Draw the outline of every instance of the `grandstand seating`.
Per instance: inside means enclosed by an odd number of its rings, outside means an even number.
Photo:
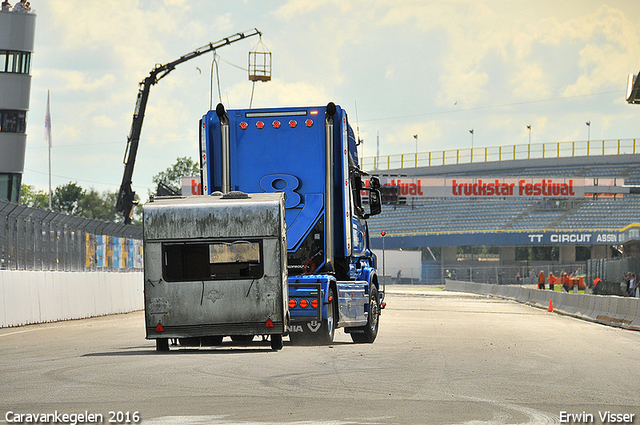
[[[630,224],[640,222],[640,195],[626,193],[623,197],[598,199],[588,198],[574,201],[564,206],[542,205],[539,200],[523,198],[519,199],[496,198],[492,199],[408,198],[405,204],[383,205],[383,213],[368,220],[371,233],[376,234],[383,230],[389,234],[410,234],[428,232],[458,232],[512,230],[516,231],[566,229],[620,229]],[[372,174],[396,175],[404,177],[415,177],[419,176],[440,177],[456,176],[461,177],[575,177],[617,179],[624,180],[625,185],[640,185],[640,166],[635,166],[636,156],[620,155],[618,161],[597,164],[592,157],[585,157],[581,164],[566,164],[562,159],[541,161],[535,164],[524,161],[503,161],[500,166],[488,164],[481,170],[472,166],[437,167],[437,172],[423,168],[392,170]]]

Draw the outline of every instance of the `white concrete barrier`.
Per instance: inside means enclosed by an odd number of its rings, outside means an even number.
[[[637,301],[635,305],[635,312],[631,312],[633,318],[632,322],[629,326],[629,329],[638,330],[640,330],[640,299],[637,299]]]
[[[118,273],[114,272],[61,272],[39,271],[10,271],[2,270],[0,274],[0,328],[21,325],[83,318],[142,310],[144,306],[143,287],[143,272]]]
[[[576,317],[605,324],[631,329],[640,330],[640,299],[615,296],[587,295],[525,288],[517,286],[480,284],[469,282],[460,283],[446,280],[445,290],[481,294],[488,294],[529,304],[547,309],[551,300],[553,306],[553,310]]]

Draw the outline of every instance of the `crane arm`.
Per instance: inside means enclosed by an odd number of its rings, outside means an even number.
[[[155,84],[175,69],[177,65],[222,47],[255,35],[263,36],[260,31],[255,28],[247,32],[239,33],[201,47],[175,60],[164,65],[157,65],[144,80],[140,83],[130,132],[128,137],[124,160],[125,168],[121,185],[118,194],[116,208],[123,213],[123,224],[130,224],[134,206],[135,193],[132,189],[132,178],[146,107],[151,86]]]

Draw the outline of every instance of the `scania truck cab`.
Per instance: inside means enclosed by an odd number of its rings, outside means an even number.
[[[221,103],[200,120],[200,155],[202,190],[204,195],[240,192],[247,194],[284,193],[286,237],[286,269],[288,277],[288,322],[284,330],[292,342],[326,344],[333,342],[335,328],[342,328],[357,343],[372,343],[377,337],[380,313],[384,305],[384,288],[380,286],[375,255],[370,248],[367,218],[381,212],[380,184],[376,177],[370,177],[368,184],[362,183],[366,175],[359,167],[356,141],[345,110],[331,102],[326,106],[227,110]]]

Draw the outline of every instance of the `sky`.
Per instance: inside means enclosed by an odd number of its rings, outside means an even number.
[[[597,1],[591,0],[541,0],[534,2],[511,0],[232,0],[30,0],[37,15],[25,168],[22,182],[45,191],[48,185],[48,154],[43,131],[48,90],[51,97],[53,187],[71,182],[101,192],[118,190],[124,169],[123,160],[140,81],[158,64],[168,63],[207,44],[256,27],[263,34],[218,49],[217,70],[212,81],[213,53],[183,63],[151,89],[133,177],[133,189],[145,200],[154,186],[151,178],[185,156],[198,160],[198,120],[221,100],[227,108],[249,108],[253,88],[253,107],[322,106],[331,101],[343,107],[363,143],[361,155],[368,158],[395,154],[410,153],[420,152],[470,148],[472,140],[475,148],[512,145],[532,143],[640,138],[640,105],[627,105],[625,95],[628,75],[640,71],[640,10],[636,0]],[[272,52],[272,80],[252,85],[247,74],[248,51]]]

